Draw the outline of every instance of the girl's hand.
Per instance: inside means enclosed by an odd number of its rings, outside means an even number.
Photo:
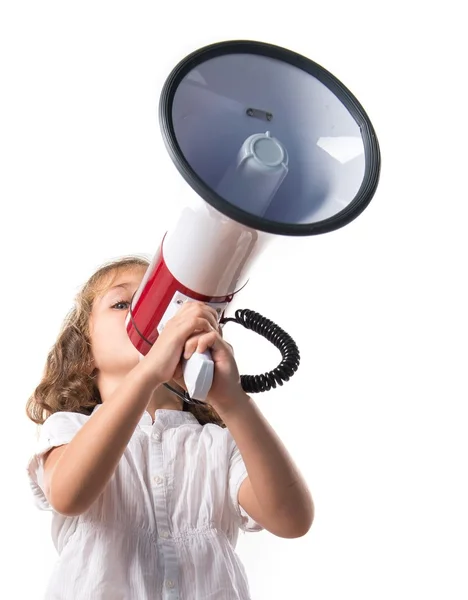
[[[206,304],[198,302],[186,302],[167,323],[149,352],[141,361],[142,366],[147,376],[156,386],[181,376],[182,372],[181,361],[187,340],[204,333],[216,333],[218,329],[218,316],[215,310]]]
[[[218,326],[215,330],[197,334],[186,342],[183,358],[188,359],[196,352],[203,352],[209,348],[214,364],[214,374],[212,386],[207,396],[206,400],[221,416],[230,410],[247,396],[241,386],[240,376],[234,356],[232,346],[223,339],[221,330]],[[181,367],[176,374],[175,381],[185,389]]]

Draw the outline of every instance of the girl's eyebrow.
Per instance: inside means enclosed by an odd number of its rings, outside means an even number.
[[[124,288],[126,289],[131,286],[131,283],[129,282],[123,282],[125,283],[118,284],[110,288],[109,291],[110,291],[117,288]]]
[[[121,288],[127,290],[131,287],[132,283],[130,282],[123,282],[125,283],[118,284],[108,289],[101,297],[101,301],[105,299],[113,290]]]

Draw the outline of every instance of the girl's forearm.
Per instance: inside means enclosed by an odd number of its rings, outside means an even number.
[[[245,394],[240,394],[238,399],[226,413],[220,415],[234,438],[246,466],[252,489],[266,521],[275,521],[283,516],[285,520],[296,520],[301,523],[312,524],[314,507],[312,497],[305,481],[285,447],[273,429],[261,413],[252,399]]]

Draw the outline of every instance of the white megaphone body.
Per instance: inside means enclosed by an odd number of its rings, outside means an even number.
[[[285,49],[259,42],[235,41],[215,44],[194,52],[175,67],[165,83],[160,102],[160,121],[163,138],[172,160],[189,185],[187,203],[175,225],[165,234],[132,301],[127,321],[127,333],[141,355],[146,355],[167,322],[186,301],[198,300],[213,305],[221,319],[227,306],[243,284],[253,262],[276,235],[304,236],[325,233],[346,225],[362,212],[374,195],[379,180],[380,154],[376,135],[366,114],[354,96],[332,75],[314,62]],[[184,379],[190,399],[204,401],[212,384],[213,368],[210,353],[195,354],[183,365]],[[299,363],[295,364],[286,376],[271,372],[262,383],[253,385],[253,391],[268,389],[290,376]],[[279,327],[262,317],[250,315],[251,327],[262,334],[260,320],[266,330]],[[282,330],[283,348],[279,345],[286,363],[294,343]]]

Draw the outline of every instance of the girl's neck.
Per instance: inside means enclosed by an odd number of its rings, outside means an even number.
[[[148,411],[154,421],[155,415],[155,411],[159,409],[174,410],[182,410],[183,408],[181,399],[163,385],[160,385],[153,393],[146,410]],[[109,375],[104,375],[99,373],[97,377],[97,383],[102,402],[106,402],[120,385],[125,376]],[[179,385],[171,380],[170,385],[178,390],[183,391]]]

